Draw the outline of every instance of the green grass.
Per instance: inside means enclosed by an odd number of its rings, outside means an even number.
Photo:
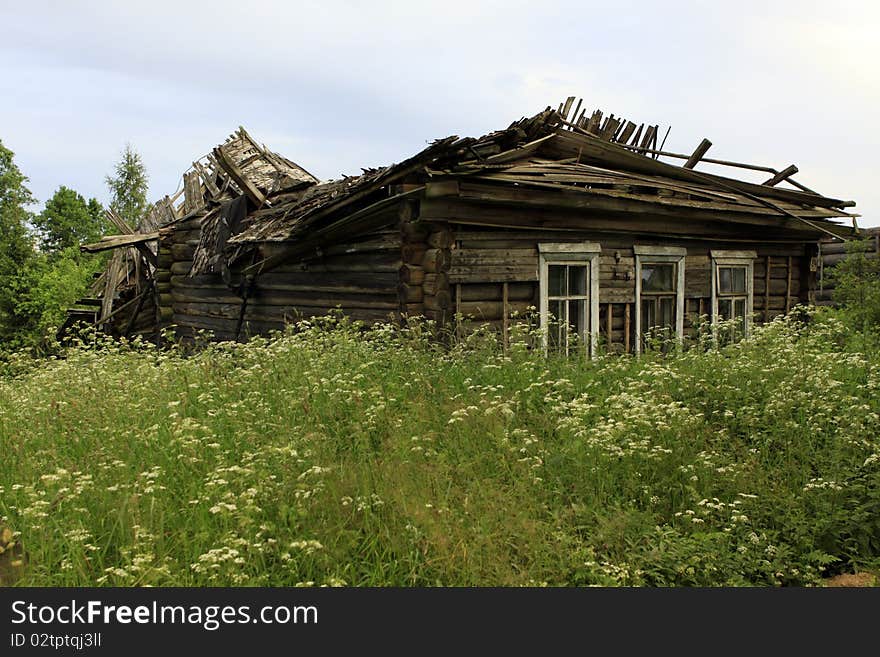
[[[847,331],[833,315],[819,313],[806,325],[786,319],[758,329],[750,340],[720,349],[694,349],[661,357],[600,357],[590,362],[541,357],[517,339],[505,355],[492,338],[477,336],[447,349],[428,340],[426,325],[399,332],[388,325],[367,329],[330,318],[269,339],[216,345],[191,355],[144,345],[92,344],[43,361],[13,356],[0,372],[0,523],[9,526],[29,554],[19,585],[400,585],[812,585],[831,573],[878,568],[880,557],[880,358],[846,351]]]

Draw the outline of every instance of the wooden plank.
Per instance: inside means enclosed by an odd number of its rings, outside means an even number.
[[[799,171],[798,167],[792,164],[783,170],[773,176],[762,184],[766,186],[773,186],[785,180]]]
[[[121,235],[114,235],[102,237],[99,242],[82,245],[79,247],[82,252],[94,253],[117,248],[131,246],[140,243],[157,240],[159,236],[158,230],[157,232],[145,233],[146,234],[137,233]]]
[[[624,310],[624,352],[628,354],[630,351],[631,317],[631,305],[626,302]]]
[[[213,149],[213,152],[219,164],[258,208],[264,205],[271,205],[267,201],[265,196],[247,177],[236,165],[230,156],[224,150],[224,146]]]
[[[769,323],[769,308],[770,286],[771,258],[768,254],[765,259],[765,282],[764,305],[764,323]]]
[[[704,138],[691,155],[683,166],[684,168],[693,169],[702,158],[712,145],[712,142]]]
[[[209,173],[200,162],[194,160],[193,166],[201,177],[202,180],[209,192],[214,199],[218,199],[220,195],[220,191],[213,180],[214,176]]]

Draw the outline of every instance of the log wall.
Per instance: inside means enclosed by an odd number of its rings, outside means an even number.
[[[167,282],[161,283],[159,312],[164,326],[174,325],[179,337],[192,338],[199,330],[210,331],[216,340],[234,340],[282,329],[290,323],[342,309],[350,319],[374,322],[397,317],[400,307],[398,286],[401,266],[401,234],[396,228],[364,236],[350,242],[340,243],[292,259],[268,271],[253,275],[243,275],[243,269],[255,262],[283,253],[288,246],[282,243],[261,244],[253,258],[246,258],[233,266],[227,283],[218,273],[189,276],[193,256],[198,240],[198,219],[193,219],[176,226],[162,235],[159,254],[160,274]]]

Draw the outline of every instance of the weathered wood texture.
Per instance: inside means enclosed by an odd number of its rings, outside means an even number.
[[[337,244],[318,250],[307,258],[300,257],[286,261],[281,257],[278,266],[246,279],[240,271],[252,261],[245,259],[233,264],[228,282],[217,274],[190,275],[195,234],[199,228],[190,224],[182,231],[169,231],[162,239],[159,252],[161,284],[159,307],[163,325],[174,325],[180,337],[192,338],[198,330],[211,331],[216,340],[238,339],[282,328],[287,324],[340,309],[351,319],[371,322],[387,320],[396,316],[400,309],[398,294],[401,244],[399,231],[389,231],[368,235],[352,242]],[[267,244],[254,255],[254,259],[283,256],[284,244]]]

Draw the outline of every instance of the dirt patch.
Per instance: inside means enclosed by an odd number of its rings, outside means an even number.
[[[841,574],[828,579],[824,582],[826,587],[872,587],[878,585],[878,581],[876,576],[866,572],[848,573]]]

